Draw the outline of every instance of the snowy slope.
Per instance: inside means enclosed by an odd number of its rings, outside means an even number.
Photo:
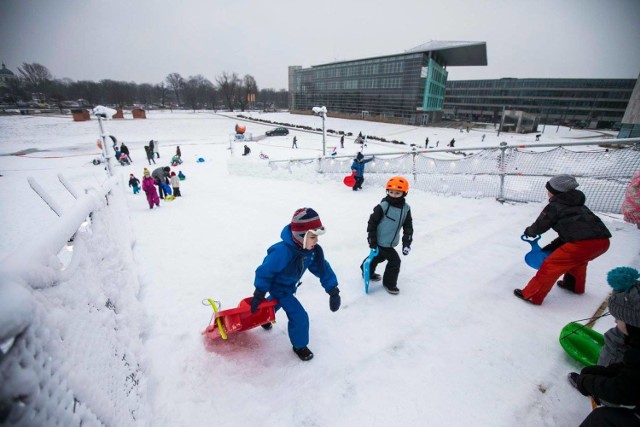
[[[251,142],[252,156],[230,158],[227,139],[237,120],[208,113],[151,113],[148,120],[109,121],[108,130],[131,148],[134,165],[116,168],[126,178],[131,171],[140,177],[146,164],[142,147],[151,138],[160,140],[161,161],[167,161],[179,144],[186,162],[179,168],[188,176],[181,186],[183,197],[150,211],[142,194],[126,194],[135,238],[134,256],[142,286],[141,301],[147,311],[140,314],[148,326],[144,336],[148,395],[154,410],[154,425],[314,426],[397,425],[576,426],[589,411],[589,402],[566,383],[565,373],[578,368],[562,351],[557,341],[560,330],[569,321],[589,317],[609,292],[604,276],[611,268],[624,265],[640,267],[640,240],[634,227],[610,216],[601,216],[614,235],[611,250],[590,265],[586,294],[579,297],[554,288],[541,308],[526,304],[512,296],[513,288],[524,286],[534,272],[521,261],[528,246],[518,239],[523,229],[535,219],[544,204],[500,204],[492,200],[437,196],[417,191],[407,197],[413,211],[415,232],[411,255],[403,257],[398,296],[390,296],[376,283],[365,296],[358,266],[368,251],[366,243],[366,221],[374,205],[385,195],[383,189],[364,185],[364,191],[355,193],[342,185],[312,175],[300,181],[253,176],[248,172],[265,169],[257,155],[261,150],[273,158],[312,157],[319,154],[321,135],[303,132]],[[329,232],[319,240],[339,279],[343,307],[336,313],[329,312],[328,297],[315,277],[307,273],[297,295],[310,314],[312,361],[304,364],[292,353],[286,330],[286,317],[282,312],[270,333],[259,329],[231,336],[228,342],[205,343],[200,334],[211,318],[211,309],[201,304],[202,298],[213,297],[229,309],[253,292],[253,273],[297,207],[310,206],[317,210]],[[73,202],[56,180],[60,171],[80,188],[107,180],[101,167],[89,164],[96,152],[97,122],[74,123],[68,118],[1,117],[0,122],[0,187],[2,228],[0,232],[0,259],[26,239],[37,239],[54,216],[28,187],[25,177],[33,176],[67,208]],[[373,134],[423,145],[424,138],[456,139],[458,147],[479,145],[481,133],[327,119],[327,128]],[[276,113],[269,119],[321,126],[320,118]],[[547,127],[546,140],[575,137],[578,132]],[[397,151],[400,146],[369,145],[368,152]],[[261,135],[271,127],[248,123],[246,131]],[[30,148],[37,149],[26,158],[6,155]],[[350,139],[341,154],[354,154],[358,148]],[[608,317],[598,322],[597,329],[605,330],[614,324]],[[497,135],[488,133],[484,145],[497,145]],[[299,150],[290,150],[292,135],[298,135]],[[532,135],[506,136],[506,140],[522,138],[531,143]],[[552,231],[543,237],[544,243],[554,238]]]

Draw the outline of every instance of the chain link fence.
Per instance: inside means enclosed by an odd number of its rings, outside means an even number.
[[[376,154],[372,162],[367,163],[365,170],[365,180],[370,185],[383,185],[391,176],[402,175],[412,178],[412,189],[444,194],[478,198],[491,197],[500,201],[529,202],[540,202],[547,198],[545,184],[553,175],[568,174],[575,176],[586,196],[588,206],[595,211],[609,213],[619,213],[625,191],[634,173],[640,169],[640,138],[619,140],[579,141],[556,144],[524,145],[508,145],[504,143],[499,147],[490,148],[482,147],[458,149],[416,150],[411,152]],[[304,159],[269,162],[272,169],[312,168],[331,179],[340,180],[351,173],[352,156],[338,156],[315,159]]]

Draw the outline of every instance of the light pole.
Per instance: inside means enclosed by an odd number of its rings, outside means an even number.
[[[103,156],[105,157],[108,175],[113,177],[113,170],[114,166],[112,152],[109,147],[107,143],[107,135],[106,130],[103,124],[103,120],[116,114],[116,110],[103,106],[96,106],[93,110],[94,115],[98,118],[98,121],[100,129],[100,135],[102,142]]]
[[[325,106],[321,106],[323,107],[313,107],[312,110],[315,114],[320,116],[322,118],[323,140],[323,157],[326,156],[326,133],[325,122],[327,110]]]

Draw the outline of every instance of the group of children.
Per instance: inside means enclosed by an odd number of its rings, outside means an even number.
[[[256,312],[263,299],[278,299],[276,310],[281,308],[287,313],[289,338],[295,353],[303,362],[313,358],[313,354],[308,347],[309,339],[309,317],[302,305],[294,296],[301,278],[307,269],[320,279],[321,284],[329,296],[329,307],[332,312],[338,311],[341,303],[336,275],[325,258],[322,248],[317,243],[318,237],[326,232],[317,212],[310,207],[296,210],[290,223],[284,227],[281,233],[281,241],[270,247],[263,262],[257,269],[254,283],[255,289],[251,303],[251,311]],[[367,230],[367,239],[370,247],[379,249],[378,255],[371,262],[370,274],[371,280],[378,281],[382,279],[384,289],[392,295],[397,295],[399,291],[397,284],[401,261],[394,247],[400,242],[400,229],[402,229],[403,255],[408,255],[412,241],[413,229],[410,207],[405,201],[409,188],[408,181],[403,177],[398,176],[390,179],[386,185],[387,196],[375,207],[369,219]],[[375,273],[376,266],[384,260],[388,261],[383,277]],[[261,326],[267,330],[272,328],[271,322]]]
[[[609,300],[610,311],[616,320],[617,327],[605,334],[607,344],[603,350],[608,356],[601,357],[602,366],[587,367],[580,373],[569,373],[569,380],[582,394],[589,395],[602,404],[585,419],[582,426],[611,425],[640,426],[640,283],[637,279],[640,275],[635,269],[626,268],[617,276],[623,276],[625,280],[614,280],[610,271],[608,280],[614,291]],[[525,234],[534,237],[552,228],[558,233],[558,237],[543,249],[552,253],[543,262],[538,272],[523,289],[514,289],[515,296],[535,305],[540,305],[559,277],[558,286],[577,294],[584,293],[587,263],[607,251],[611,234],[602,221],[584,205],[585,197],[574,177],[567,175],[557,175],[547,182],[549,202],[535,222],[525,229]],[[309,348],[309,316],[295,296],[301,277],[307,269],[320,279],[321,284],[329,296],[329,308],[334,312],[339,309],[341,302],[337,278],[318,243],[318,237],[327,232],[317,212],[310,207],[296,210],[290,223],[283,228],[280,241],[269,248],[263,262],[256,270],[251,310],[255,313],[263,300],[278,299],[276,310],[281,308],[287,313],[289,338],[295,354],[303,361],[312,360],[313,354]],[[370,280],[383,282],[384,290],[393,295],[399,294],[397,283],[401,262],[395,247],[401,242],[403,256],[410,253],[413,236],[411,208],[406,202],[409,184],[405,177],[395,176],[386,183],[386,196],[374,208],[367,225],[367,240],[370,248],[379,250],[370,265]],[[375,270],[382,261],[388,261],[382,278]],[[272,329],[272,323],[261,325],[266,330]]]

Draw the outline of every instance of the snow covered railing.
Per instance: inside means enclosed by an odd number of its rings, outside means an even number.
[[[369,185],[382,185],[393,175],[413,176],[412,189],[416,189],[450,195],[461,195],[467,197],[493,197],[500,201],[537,202],[545,198],[544,184],[551,177],[558,174],[570,174],[577,177],[591,209],[601,212],[619,213],[624,193],[633,175],[640,167],[640,138],[626,139],[602,139],[587,141],[570,141],[553,144],[519,144],[511,145],[504,143],[497,147],[477,147],[430,149],[413,149],[409,151],[375,154],[374,160],[366,165],[365,178]],[[268,162],[273,170],[287,170],[292,173],[311,164],[316,172],[340,181],[351,172],[350,168],[353,156],[327,156],[318,158],[275,161]],[[577,151],[574,147],[599,146],[597,150]],[[550,150],[538,150],[542,148],[554,148]],[[370,151],[365,157],[373,155]]]
[[[87,426],[100,425],[128,426],[145,419],[147,411],[139,383],[141,368],[138,363],[141,352],[140,336],[142,310],[136,296],[139,286],[130,244],[128,218],[124,197],[118,177],[110,178],[101,188],[79,197],[72,208],[60,213],[58,221],[37,240],[27,242],[0,263],[0,425],[24,426],[41,425]],[[68,256],[68,252],[72,253],[70,262],[64,264],[60,259]],[[73,246],[67,245],[73,235]]]

